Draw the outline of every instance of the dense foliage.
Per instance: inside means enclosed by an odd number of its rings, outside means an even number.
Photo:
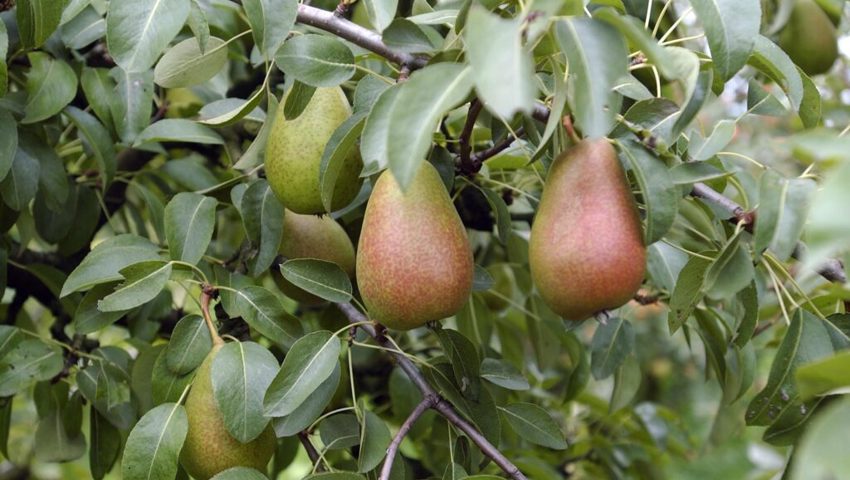
[[[187,478],[189,450],[222,460],[227,451],[210,431],[225,432],[264,463],[266,446],[275,452],[265,472],[241,466],[215,475],[215,479],[354,479],[763,478],[849,478],[843,440],[850,427],[850,320],[843,257],[850,253],[850,151],[847,62],[836,43],[847,18],[844,0],[527,0],[362,0],[337,4],[324,0],[0,0],[0,255],[0,478]],[[611,140],[639,206],[648,275],[629,303],[585,321],[565,321],[547,307],[529,273],[529,234],[552,161],[582,138]],[[372,188],[384,170],[406,188],[426,161],[435,167],[466,229],[474,260],[473,290],[455,316],[408,331],[385,330],[364,307],[347,240],[357,243]],[[281,238],[311,221],[285,214],[280,192],[306,192],[306,183],[264,170],[267,149],[284,150],[299,140],[322,150],[313,204],[344,228],[322,225],[334,246],[324,260],[301,258]],[[349,104],[309,111],[310,101],[339,86]],[[399,228],[427,221],[406,204]],[[293,132],[274,127],[282,117],[302,121]],[[398,278],[389,288],[430,290]],[[421,267],[452,269],[458,262],[431,262]],[[330,114],[342,117],[322,138]],[[339,192],[359,182],[343,204]]]

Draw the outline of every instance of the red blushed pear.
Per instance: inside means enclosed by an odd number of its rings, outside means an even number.
[[[637,208],[626,177],[612,145],[604,138],[582,141],[556,158],[551,166],[531,232],[529,255],[532,278],[541,296],[554,312],[569,320],[582,320],[602,311],[619,307],[633,297],[643,281],[646,265],[646,252]]]
[[[472,288],[473,260],[470,245],[463,225],[435,168],[424,161],[407,189],[403,191],[389,171],[383,172],[375,184],[365,212],[356,259],[356,276],[361,295],[373,319],[392,329],[407,330],[454,315],[468,299]]]

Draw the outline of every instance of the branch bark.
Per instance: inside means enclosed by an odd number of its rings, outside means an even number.
[[[463,432],[478,448],[507,474],[512,480],[528,480],[524,474],[471,424],[460,415],[448,401],[438,401],[431,407],[443,416],[459,430]],[[425,397],[441,398],[437,392],[431,387],[420,370],[401,352],[397,351],[383,335],[370,325],[359,325],[362,329],[375,339],[380,345],[389,350],[398,365]],[[352,324],[369,320],[352,305],[347,303],[336,304]]]
[[[314,466],[316,472],[322,472],[325,470],[320,463],[321,457],[315,447],[312,443],[307,432],[302,431],[297,434],[298,437],[307,454]]]
[[[414,409],[404,422],[397,433],[392,440],[387,450],[387,454],[378,480],[389,480],[392,470],[394,460],[401,443],[416,421],[429,409],[433,407],[436,403],[440,401],[439,397],[426,396]]]
[[[303,4],[298,4],[297,22],[327,31],[386,58],[402,66],[406,66],[412,69],[422,68],[428,63],[426,58],[395,50],[385,44],[378,33],[360,26],[333,13]]]

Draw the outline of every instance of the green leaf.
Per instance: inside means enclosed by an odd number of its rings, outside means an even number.
[[[347,45],[335,38],[313,34],[307,34],[294,37],[286,41],[275,55],[276,65],[285,73],[303,83],[316,87],[334,87],[353,77],[355,71],[353,54]]]
[[[215,402],[222,414],[224,424],[230,434],[237,440],[243,443],[251,442],[264,431],[270,419],[263,415],[263,396],[277,373],[279,365],[275,357],[265,348],[254,342],[233,342],[225,345],[213,359],[211,379]]]
[[[11,165],[0,185],[0,192],[6,205],[13,210],[18,211],[24,210],[35,195],[38,189],[38,183],[41,167],[37,157],[33,156],[22,147],[20,143],[11,161]]]
[[[268,136],[274,122],[272,121],[265,121],[254,140],[238,161],[234,165],[234,169],[245,170],[249,170],[254,168],[262,163]],[[279,107],[277,97],[273,95],[269,95],[267,101],[267,118],[271,119],[275,117],[276,111]]]
[[[797,385],[794,381],[794,373],[799,366],[828,356],[835,351],[828,330],[831,326],[803,309],[798,309],[795,313],[775,356],[766,385],[752,400],[748,406],[745,418],[748,425],[771,425],[787,411],[796,413],[801,403]]]
[[[641,145],[631,140],[624,140],[619,142],[621,154],[624,156],[640,187],[645,211],[645,228],[644,235],[645,243],[649,245],[659,240],[667,233],[674,223],[678,209],[679,192],[673,185],[669,171],[661,160],[657,158]]]
[[[154,89],[153,72],[149,70],[138,72],[128,72],[118,67],[111,69],[110,75],[116,83],[117,99],[112,101],[113,96],[107,97],[111,102],[111,114],[114,121],[116,131],[123,141],[128,144],[132,144],[143,130],[149,126],[151,119]]]
[[[25,109],[26,114],[20,123],[27,124],[42,121],[58,113],[75,97],[77,88],[77,78],[69,63],[52,59],[46,52],[31,52],[28,57],[32,67],[27,75],[26,87],[27,101]]]
[[[174,403],[167,403],[156,407],[144,415],[135,426],[128,436],[122,460],[122,475],[125,480],[142,480],[174,478],[177,474],[178,466],[178,456],[185,440],[188,428],[188,421],[184,407]]]
[[[450,329],[441,329],[436,332],[442,347],[452,366],[456,384],[463,395],[468,398],[477,399],[481,390],[480,383],[480,362],[478,353],[474,344],[458,331]]]
[[[798,445],[794,450],[793,460],[790,467],[791,471],[790,480],[823,479],[845,479],[850,468],[850,458],[846,454],[845,444],[847,431],[850,426],[850,399],[845,397],[823,409],[807,427]]]
[[[614,385],[609,406],[609,412],[615,412],[625,407],[630,403],[637,393],[640,387],[642,378],[640,366],[639,362],[633,356],[625,360],[617,369],[614,374]]]
[[[759,199],[758,220],[755,225],[754,240],[754,249],[759,253],[769,247],[779,260],[783,261],[787,260],[795,249],[803,229],[811,202],[816,190],[817,186],[813,180],[800,178],[790,179],[785,179],[772,170],[767,170],[762,174],[759,184]]]
[[[813,268],[832,255],[850,248],[850,220],[843,215],[835,215],[843,209],[850,196],[850,189],[846,188],[850,179],[850,163],[846,163],[829,173],[818,191],[814,196],[810,213],[808,218],[806,239],[809,249],[806,256],[804,265],[808,268]]]
[[[798,72],[803,83],[803,98],[800,104],[798,111],[801,120],[805,128],[813,128],[819,126],[822,116],[822,101],[820,92],[817,86],[811,78],[807,75],[798,66]]]
[[[527,379],[511,364],[507,362],[491,358],[485,358],[481,364],[480,373],[482,378],[494,384],[506,389],[520,391],[528,390],[530,386]]]
[[[706,295],[712,298],[719,299],[729,298],[750,284],[755,274],[751,256],[744,245],[740,244],[743,229],[730,238],[717,255],[711,265],[706,272],[703,284]]]
[[[631,323],[619,317],[611,317],[605,323],[598,326],[594,334],[591,346],[591,371],[594,377],[598,380],[604,379],[615,373],[625,359],[633,351],[635,344],[635,334]]]
[[[463,37],[467,48],[466,55],[473,72],[473,77],[477,93],[487,109],[503,119],[511,119],[516,112],[528,113],[532,110],[537,89],[534,82],[532,57],[522,44],[523,20],[520,16],[513,19],[504,19],[480,6],[474,4],[469,11]]]
[[[201,52],[205,52],[210,36],[210,27],[204,11],[198,0],[190,0],[190,8],[187,23],[193,34],[198,40]]]
[[[382,38],[385,44],[398,51],[409,53],[420,53],[431,52],[437,49],[438,45],[434,42],[428,32],[433,30],[426,26],[420,26],[405,18],[398,17],[394,19],[386,29],[382,33]]]
[[[707,161],[701,161],[699,162],[688,162],[682,163],[670,168],[670,175],[672,180],[675,185],[691,185],[697,182],[703,182],[730,176],[732,172],[723,171]]]
[[[116,86],[107,69],[101,68],[92,68],[84,67],[80,76],[80,83],[89,105],[105,127],[111,130],[114,126],[113,117],[111,111],[112,103],[119,103],[115,90]]]
[[[664,50],[670,55],[674,55],[683,70],[689,71],[684,81],[686,90],[686,99],[676,120],[671,131],[671,137],[679,135],[693,120],[701,110],[710,97],[713,78],[713,70],[700,70],[700,63],[698,58],[692,51],[678,47],[668,47]]]
[[[95,409],[91,409],[90,414],[89,439],[90,440],[89,457],[89,464],[92,476],[96,480],[102,480],[112,468],[119,457],[121,451],[122,441],[122,436],[120,431],[114,426],[101,414]]]
[[[243,223],[249,240],[256,254],[249,262],[250,274],[255,277],[259,276],[269,268],[277,255],[283,231],[283,225],[284,207],[277,199],[266,180],[262,179],[251,184],[245,192],[241,201],[241,208]]]
[[[674,60],[656,40],[644,26],[643,22],[634,17],[619,14],[614,8],[604,7],[593,11],[593,18],[606,22],[619,30],[635,48],[644,54],[649,62],[653,64],[664,78],[673,79],[680,78],[681,70]]]
[[[766,37],[759,35],[756,39],[753,52],[748,63],[769,77],[779,85],[788,97],[793,109],[798,110],[803,100],[805,93],[802,79],[796,66],[783,50]]]
[[[32,49],[42,46],[58,27],[62,16],[62,12],[68,0],[19,0],[17,3],[16,14],[17,26],[23,48]]]
[[[212,348],[212,339],[208,328],[203,318],[199,315],[192,315],[186,316],[179,320],[175,326],[165,351],[166,366],[176,375],[184,375],[198,368]]]
[[[247,323],[261,334],[280,345],[289,347],[301,336],[302,332],[299,320],[286,311],[278,298],[265,288],[254,286],[247,286],[239,290],[235,295],[237,309],[239,313]]]
[[[143,130],[135,140],[134,147],[149,142],[182,142],[208,144],[215,144],[219,145],[224,144],[224,140],[213,130],[205,126],[193,121],[185,119],[164,119],[152,124]]]
[[[266,60],[272,60],[275,54],[283,43],[295,22],[297,11],[297,2],[286,0],[243,0],[242,4],[249,22],[252,28],[252,34],[256,45]]]
[[[295,435],[311,425],[321,415],[333,398],[335,393],[339,387],[341,375],[341,370],[337,364],[331,375],[320,384],[316,389],[300,406],[284,417],[279,417],[274,419],[274,427],[276,434],[279,438]]]
[[[96,246],[69,275],[61,290],[60,297],[64,297],[74,292],[86,290],[98,284],[122,280],[123,276],[119,272],[125,267],[140,262],[159,259],[158,252],[158,247],[146,239],[135,235],[126,234],[109,238]]]
[[[366,115],[358,113],[353,115],[343,122],[334,132],[325,147],[320,164],[319,177],[321,199],[326,211],[332,211],[333,194],[340,174],[348,158],[358,153],[356,143],[364,127]]]
[[[0,21],[0,58],[5,59],[8,52],[8,35],[5,23]],[[0,97],[5,96],[8,89],[8,67],[6,62],[0,62]]]
[[[165,232],[170,254],[172,259],[192,264],[197,264],[203,256],[211,240],[215,224],[215,210],[218,203],[214,198],[188,192],[181,192],[174,196],[165,208],[164,215]]]
[[[0,360],[0,397],[5,397],[13,395],[30,386],[35,382],[49,380],[61,371],[64,363],[62,354],[58,347],[50,346],[37,339],[28,339],[20,342]]]
[[[503,407],[498,407],[516,433],[529,442],[549,448],[560,450],[566,449],[567,445],[563,434],[558,426],[547,412],[542,408],[536,405],[528,403],[516,403]]]
[[[267,480],[267,477],[262,473],[254,469],[245,467],[232,467],[215,475],[211,480]]]
[[[703,26],[712,55],[712,60],[715,68],[722,79],[727,80],[733,76],[746,64],[747,60],[754,48],[754,44],[758,36],[761,22],[761,5],[759,0],[708,0],[695,2],[692,5]]]
[[[668,327],[671,335],[681,327],[690,316],[696,306],[704,296],[702,292],[705,273],[713,261],[698,257],[691,257],[680,272],[669,302]]]
[[[151,373],[151,399],[154,406],[168,402],[175,402],[179,400],[184,390],[191,384],[194,377],[194,372],[183,375],[177,375],[170,370],[167,365],[167,355],[168,353],[167,348],[160,351],[154,362]]]
[[[333,370],[338,363],[338,357],[340,350],[340,340],[329,331],[317,331],[303,337],[294,343],[284,359],[281,369],[267,390],[264,401],[265,415],[270,416],[284,416],[291,413],[316,391],[325,379],[332,374]]]
[[[321,473],[308,475],[304,480],[364,480],[367,478],[361,475],[355,473],[345,472],[333,472],[331,473]]]
[[[77,128],[79,134],[94,154],[103,179],[104,188],[108,186],[114,178],[117,168],[116,155],[112,139],[108,132],[95,117],[88,113],[73,106],[67,106],[65,112]]]
[[[374,413],[368,410],[363,410],[363,425],[361,432],[359,447],[358,466],[358,472],[365,473],[371,471],[377,467],[386,456],[388,447],[392,439],[390,432],[383,420]]]
[[[627,61],[628,53],[624,40],[617,30],[603,22],[586,18],[572,18],[557,21],[555,25],[555,36],[560,47],[567,57],[571,84],[569,101],[575,121],[585,137],[591,138],[602,137],[608,134],[614,123],[615,115],[619,112],[622,99],[613,88],[621,78],[627,75]]]
[[[162,290],[170,278],[172,271],[172,263],[158,260],[137,263],[124,268],[120,272],[126,281],[112,293],[108,295],[98,302],[98,310],[104,312],[125,311],[137,307],[154,299]]]
[[[795,373],[796,384],[802,399],[807,400],[817,396],[824,395],[836,390],[850,386],[850,352],[844,351],[828,357],[799,366]]]
[[[502,244],[506,244],[511,234],[512,229],[510,213],[504,199],[499,193],[489,188],[484,188],[476,186],[484,195],[493,213],[496,223],[498,238]]]
[[[292,85],[286,94],[284,108],[284,118],[289,119],[295,119],[302,113],[309,103],[317,87],[308,85],[297,80],[294,80]]]
[[[288,260],[279,266],[284,278],[296,286],[308,292],[331,302],[339,303],[350,301],[352,293],[352,286],[349,277],[337,264],[322,260],[308,258]]]
[[[390,124],[389,114],[401,89],[400,85],[396,84],[386,89],[379,95],[366,120],[360,142],[360,150],[364,165],[361,176],[372,175],[388,167],[387,147],[389,136],[388,132]]]
[[[154,81],[159,85],[166,88],[176,88],[187,87],[203,83],[215,76],[227,63],[227,43],[216,37],[210,37],[208,47],[202,52],[198,40],[193,37],[183,41],[172,47],[164,54],[157,64],[154,70]]]
[[[86,47],[104,36],[106,32],[106,23],[104,18],[94,8],[89,6],[68,22],[62,25],[60,31],[60,35],[65,45],[72,49],[78,50]]]
[[[472,87],[472,69],[461,64],[449,63],[438,63],[426,67],[413,73],[407,81],[403,83],[389,113],[386,153],[390,170],[403,189],[408,186],[431,147],[433,133],[440,119],[447,111],[466,98]]]
[[[360,441],[360,434],[361,430],[358,418],[355,414],[343,413],[337,415],[333,415],[322,420],[320,427],[320,436],[327,449],[333,449],[338,450],[353,447],[359,445]]]
[[[704,139],[699,135],[692,135],[688,149],[690,155],[693,159],[698,161],[707,160],[713,157],[720,151],[729,144],[734,135],[737,123],[733,120],[721,120],[715,124],[714,128],[710,136]]]
[[[376,31],[381,32],[389,26],[396,14],[398,6],[398,0],[363,0],[359,8],[365,8],[369,22]]]
[[[147,70],[155,63],[160,54],[179,32],[188,18],[191,2],[184,0],[115,0],[109,2],[107,14],[107,43],[110,54],[118,65],[128,72],[139,72]]]
[[[259,88],[249,99],[229,98],[218,100],[203,106],[199,112],[198,122],[202,124],[218,127],[231,125],[243,119],[265,122],[266,117],[265,113],[257,107],[265,94],[265,88]]]

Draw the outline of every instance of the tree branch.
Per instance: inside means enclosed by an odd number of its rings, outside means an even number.
[[[695,183],[691,192],[692,196],[706,200],[722,208],[731,214],[729,220],[735,223],[743,222],[746,229],[752,233],[757,216],[755,211],[746,211],[742,206],[706,185],[702,183]],[[841,283],[845,283],[847,279],[843,266],[839,260],[835,259],[829,259],[816,271],[823,277],[832,282]],[[798,243],[792,255],[795,258],[799,259],[802,249],[802,244]]]
[[[325,470],[320,463],[321,459],[320,455],[312,443],[307,432],[303,431],[297,434],[298,437],[307,454],[315,468],[316,472],[321,472]]]
[[[407,66],[413,69],[423,68],[427,63],[427,59],[393,49],[385,44],[378,33],[360,26],[333,13],[303,4],[298,4],[297,21],[303,24],[315,27],[332,33],[357,45],[380,55],[402,66]]]
[[[387,455],[380,473],[378,480],[389,480],[395,458],[401,443],[416,421],[430,408],[440,401],[439,397],[431,396],[426,396],[414,409],[401,426],[399,430],[392,440],[387,450]]]
[[[463,432],[478,448],[507,474],[512,480],[527,480],[524,474],[471,424],[459,415],[452,405],[446,401],[438,401],[431,407],[442,415],[459,430]],[[396,350],[385,337],[370,325],[360,325],[361,328],[374,338],[385,348],[389,350],[399,366],[416,386],[425,397],[441,398],[437,392],[430,386],[421,371],[401,352]],[[337,305],[351,323],[359,323],[369,320],[352,305],[347,303],[338,303]]]
[[[471,138],[477,118],[483,106],[479,99],[474,99],[470,104],[465,124],[459,138],[460,148],[460,155],[459,160],[461,172],[468,174],[476,172],[475,164],[471,162],[471,150],[472,152]]]

